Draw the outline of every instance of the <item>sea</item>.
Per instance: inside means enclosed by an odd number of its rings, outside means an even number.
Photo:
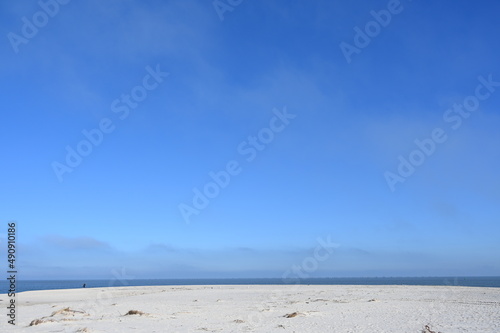
[[[16,281],[16,292],[40,290],[70,289],[81,288],[85,283],[86,288],[118,287],[127,286],[162,286],[185,285],[280,285],[289,284],[285,280],[278,278],[219,278],[217,279],[152,279],[110,280],[22,280]],[[391,277],[345,278],[334,277],[330,278],[310,278],[300,279],[299,284],[306,285],[410,285],[433,286],[456,286],[479,287],[489,287],[500,288],[500,277]],[[9,285],[7,279],[0,282],[0,294],[8,293]]]

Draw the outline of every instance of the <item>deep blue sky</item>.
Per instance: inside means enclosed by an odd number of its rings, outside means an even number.
[[[4,246],[8,221],[17,221],[20,278],[113,278],[113,270],[125,269],[128,275],[140,278],[213,277],[279,277],[294,265],[300,266],[313,256],[319,238],[332,240],[339,246],[307,276],[367,276],[500,275],[500,149],[500,86],[480,87],[479,77],[500,83],[499,1],[442,1],[438,2],[402,0],[386,25],[347,62],[339,45],[343,42],[355,46],[355,27],[362,29],[375,18],[369,12],[385,10],[396,1],[246,1],[219,16],[211,1],[89,1],[63,4],[44,26],[38,1],[6,2],[0,3],[2,120],[0,133],[2,158],[0,203],[1,239]],[[203,189],[211,180],[209,173],[223,171],[230,160],[238,163],[240,172],[186,224],[178,205],[193,205],[194,188]],[[407,159],[418,148],[414,141],[428,139],[437,127],[447,136],[405,181],[389,187],[385,173],[398,174],[399,155]],[[67,145],[75,150],[85,137],[81,131],[98,128],[103,119],[114,126],[71,173],[55,174],[54,162],[65,164]],[[237,147],[249,148],[249,136],[265,135],[276,112],[283,112],[296,116],[250,161]],[[142,83],[149,69],[170,73],[123,119],[122,97]],[[446,120],[447,111],[475,94],[477,88],[487,98],[456,127],[458,120]],[[33,23],[33,15],[42,23],[35,35],[22,41],[24,18]],[[156,86],[154,79],[146,78],[147,84]]]

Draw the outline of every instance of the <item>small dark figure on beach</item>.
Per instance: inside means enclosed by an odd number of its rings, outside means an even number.
[[[86,284],[84,282],[83,287],[84,288],[86,288]]]

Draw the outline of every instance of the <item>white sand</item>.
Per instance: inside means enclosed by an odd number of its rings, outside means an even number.
[[[7,298],[5,294],[0,295],[3,310],[0,325],[0,332],[18,331],[23,332],[272,332],[368,332],[421,333],[427,324],[431,331],[444,333],[467,332],[500,332],[500,288],[393,286],[299,286],[292,285],[266,286],[233,286],[174,286],[94,288],[66,290],[25,292],[17,294],[17,327],[8,326],[5,306]],[[124,315],[130,310],[142,311],[143,315]],[[37,325],[29,327],[30,322],[36,319],[44,321]],[[293,313],[298,314],[289,318],[283,316]]]

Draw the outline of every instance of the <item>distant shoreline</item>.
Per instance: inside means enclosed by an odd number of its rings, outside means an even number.
[[[275,278],[226,278],[218,279],[215,278],[211,279],[136,279],[122,280],[118,279],[56,280],[19,280],[17,286],[17,292],[40,290],[73,289],[81,288],[85,283],[87,288],[119,287],[126,286],[146,286],[215,285],[294,285],[298,283],[287,283],[283,279]],[[484,276],[482,277],[377,277],[361,278],[357,277],[351,278],[309,278],[300,280],[300,285],[359,285],[363,286],[376,285],[397,285],[420,286],[456,286],[500,288],[500,277],[492,276]],[[7,285],[7,281],[0,281],[0,294],[5,292]]]

